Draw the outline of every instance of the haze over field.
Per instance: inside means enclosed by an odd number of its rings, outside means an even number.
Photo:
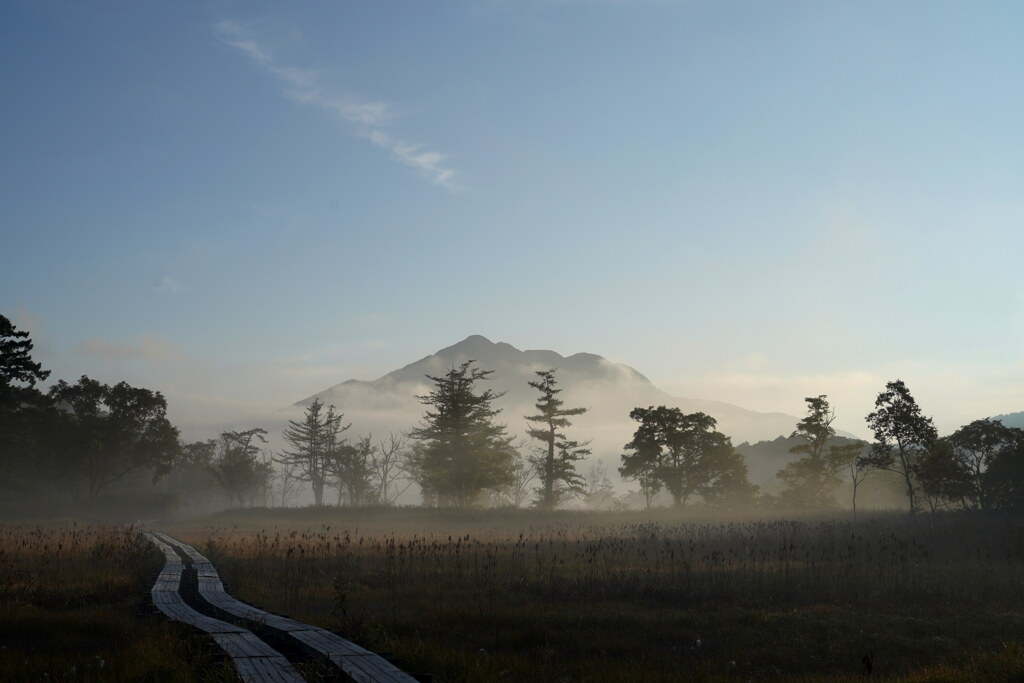
[[[1018,263],[1024,250],[1024,95],[1020,88],[1024,7],[1015,3],[845,3],[580,0],[330,3],[314,8],[259,2],[145,4],[14,0],[0,6],[0,90],[5,94],[0,132],[0,309],[36,342],[35,357],[58,378],[90,377],[160,390],[168,397],[169,416],[188,441],[282,419],[280,409],[346,379],[373,380],[471,334],[589,362],[593,353],[642,373],[636,389],[579,421],[580,436],[622,441],[610,414],[666,396],[724,402],[757,413],[804,414],[804,396],[829,395],[840,430],[867,437],[864,418],[886,381],[902,377],[943,434],[975,419],[1024,409],[1024,288]],[[369,405],[346,384],[337,402],[363,432],[375,429]],[[588,405],[586,387],[567,388],[569,398]],[[733,419],[735,442],[755,436]],[[417,406],[395,394],[410,416]]]

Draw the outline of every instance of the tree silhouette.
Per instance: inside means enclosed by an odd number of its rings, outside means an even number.
[[[752,495],[754,490],[747,480],[747,470],[742,458],[733,448],[729,438],[714,429],[717,423],[715,419],[703,413],[684,414],[679,408],[653,407],[636,408],[630,412],[630,417],[640,423],[631,441],[624,446],[628,452],[621,455],[623,465],[618,469],[624,478],[646,481],[657,480],[672,495],[674,506],[679,508],[695,493],[710,502],[722,502],[736,494]]]
[[[160,392],[132,387],[124,381],[110,387],[83,375],[74,386],[62,380],[50,389],[48,396],[60,409],[55,415],[56,444],[53,453],[56,468],[66,476],[85,481],[88,499],[95,499],[103,489],[138,469],[153,468],[155,479],[169,472],[178,451],[178,431],[166,418],[166,401]]]
[[[338,506],[346,503],[351,506],[363,505],[369,502],[373,485],[371,480],[374,474],[373,461],[377,447],[372,443],[372,436],[359,438],[355,443],[342,443],[335,450],[336,455],[330,461],[330,469],[338,494]]]
[[[917,509],[917,491],[914,473],[917,462],[937,438],[937,432],[931,418],[925,416],[902,380],[887,382],[885,391],[880,392],[875,401],[875,410],[865,418],[874,435],[876,442],[871,447],[871,453],[862,460],[871,467],[891,471],[900,475],[904,481],[910,514],[914,514]]]
[[[571,495],[578,495],[583,491],[584,485],[583,479],[576,470],[575,463],[591,453],[588,444],[567,439],[562,430],[572,425],[567,418],[585,413],[587,408],[563,408],[564,402],[555,396],[563,390],[557,387],[556,368],[535,372],[539,380],[528,382],[529,386],[538,390],[541,394],[535,405],[538,413],[524,418],[539,425],[527,429],[527,434],[543,444],[530,459],[541,485],[537,490],[539,497],[536,502],[538,508],[553,509],[563,500]]]
[[[341,426],[343,414],[336,414],[332,404],[323,415],[323,405],[319,399],[314,399],[313,403],[307,408],[302,421],[290,420],[282,435],[291,448],[275,455],[275,461],[286,467],[296,467],[299,472],[299,478],[310,483],[314,496],[315,506],[322,506],[325,485],[332,473],[341,448],[345,446],[344,440],[339,439],[341,433],[347,430],[351,425]]]
[[[492,407],[492,402],[501,395],[487,389],[480,393],[473,392],[476,382],[489,379],[491,372],[471,367],[475,361],[470,360],[440,376],[426,376],[435,384],[430,393],[415,397],[428,408],[420,425],[409,432],[409,437],[418,441],[414,448],[413,463],[426,500],[434,499],[439,504],[466,507],[475,503],[484,490],[501,488],[513,483],[513,448],[504,426],[493,422],[500,410]]]
[[[835,413],[825,395],[804,398],[808,407],[806,416],[797,425],[790,438],[800,438],[802,442],[789,449],[791,453],[803,454],[803,457],[787,465],[776,475],[789,486],[781,495],[784,500],[799,507],[816,508],[835,504],[834,493],[841,480],[840,473],[849,467],[852,449],[830,443],[836,433],[831,425],[835,419]]]
[[[267,488],[273,474],[271,466],[259,460],[260,449],[257,443],[266,443],[265,435],[268,433],[262,428],[253,428],[242,432],[234,431],[223,432],[215,446],[215,453],[209,466],[210,471],[220,484],[230,506],[236,502],[240,505],[256,493]]]
[[[50,373],[42,369],[41,364],[32,360],[33,343],[27,332],[17,330],[7,317],[0,315],[0,452],[3,458],[3,466],[0,470],[0,490],[23,492],[38,482],[38,458],[42,449],[42,410],[46,403],[44,395],[35,387],[36,383],[46,380]]]
[[[948,437],[953,456],[965,471],[970,483],[970,498],[973,506],[982,509],[987,509],[991,506],[990,479],[985,476],[993,462],[1005,453],[1012,453],[1020,443],[1024,442],[1024,431],[1017,428],[1004,426],[1000,420],[984,419],[974,421],[962,427]]]

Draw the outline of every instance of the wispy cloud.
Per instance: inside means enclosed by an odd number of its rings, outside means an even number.
[[[456,180],[456,171],[446,165],[447,155],[426,149],[424,145],[402,141],[385,131],[382,126],[394,117],[388,102],[366,99],[336,92],[325,86],[321,77],[316,71],[283,65],[276,60],[272,53],[238,22],[227,20],[215,23],[214,28],[220,40],[238,51],[282,82],[286,88],[285,94],[296,103],[325,110],[345,124],[354,126],[356,135],[391,153],[394,159],[417,170],[432,182],[451,191],[462,189]]]
[[[155,286],[156,290],[163,293],[179,293],[182,289],[181,284],[166,274],[156,279]]]

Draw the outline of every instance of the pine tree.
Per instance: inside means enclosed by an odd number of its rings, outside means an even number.
[[[493,422],[500,410],[492,407],[492,402],[501,396],[488,389],[478,394],[473,392],[475,383],[489,378],[491,372],[474,368],[472,359],[438,377],[427,375],[435,386],[429,394],[415,397],[428,408],[420,426],[410,431],[409,437],[420,442],[414,448],[413,463],[426,500],[434,499],[438,504],[466,507],[475,503],[482,492],[510,485],[514,479],[512,470],[514,449],[503,425]]]
[[[584,414],[588,409],[581,407],[568,409],[562,407],[565,403],[555,395],[561,392],[554,376],[556,369],[535,372],[541,379],[528,382],[529,386],[538,390],[541,395],[536,404],[537,414],[524,418],[531,422],[536,422],[540,426],[528,428],[527,435],[543,443],[530,458],[541,484],[537,490],[539,497],[536,502],[538,507],[551,510],[571,494],[580,495],[584,489],[584,480],[576,470],[575,463],[591,453],[587,446],[589,442],[583,443],[567,439],[562,430],[572,425],[567,417]]]
[[[313,403],[308,407],[302,421],[289,420],[289,426],[283,431],[283,436],[292,449],[283,451],[275,457],[275,461],[287,467],[294,466],[299,468],[301,480],[310,482],[316,507],[323,505],[323,495],[325,486],[341,450],[346,445],[344,440],[339,439],[340,434],[347,430],[351,425],[341,426],[343,414],[336,414],[333,405],[328,407],[326,415],[322,415],[323,405],[319,399],[314,399]]]
[[[6,316],[0,314],[0,456],[3,460],[3,466],[0,470],[0,489],[6,496],[12,493],[23,494],[39,484],[41,469],[37,461],[41,456],[49,431],[43,425],[43,410],[46,403],[45,396],[34,386],[48,377],[50,373],[32,359],[33,344],[27,332],[18,330]]]

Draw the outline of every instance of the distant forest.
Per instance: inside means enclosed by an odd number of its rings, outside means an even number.
[[[872,443],[835,435],[835,413],[826,395],[805,398],[807,412],[790,433],[774,440],[734,446],[711,415],[667,406],[636,406],[628,415],[636,424],[632,439],[621,448],[619,474],[635,489],[617,493],[584,434],[575,434],[572,421],[587,409],[563,404],[556,367],[539,371],[529,384],[537,399],[525,436],[509,434],[492,402],[501,396],[486,387],[492,373],[470,361],[430,379],[432,390],[417,398],[424,408],[421,423],[381,439],[353,435],[339,407],[315,401],[281,433],[284,449],[267,449],[267,430],[257,426],[186,444],[166,416],[167,402],[160,392],[120,382],[111,386],[82,375],[74,384],[61,379],[42,390],[51,373],[32,359],[32,339],[0,314],[0,486],[6,512],[87,510],[162,516],[185,508],[196,512],[234,506],[289,506],[312,497],[313,505],[395,505],[409,492],[419,491],[423,505],[449,507],[514,507],[615,509],[658,506],[789,511],[825,510],[878,504],[880,489],[901,497],[909,513],[943,510],[1018,510],[1024,507],[1024,432],[1013,423],[981,418],[941,438],[902,380],[886,383],[866,421],[874,437]],[[774,487],[751,484],[751,468],[757,481],[774,480]]]

